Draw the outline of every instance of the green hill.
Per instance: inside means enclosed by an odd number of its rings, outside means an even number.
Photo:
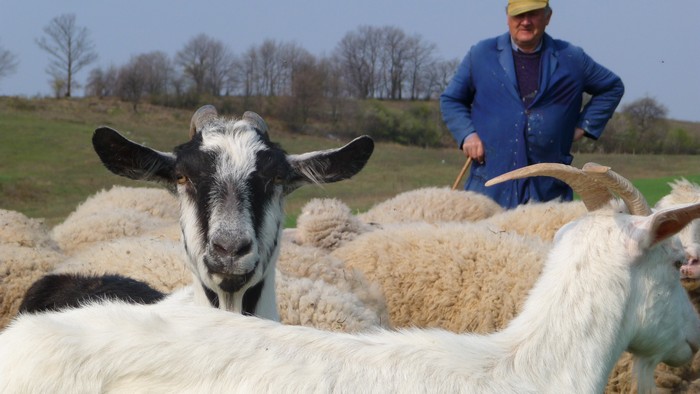
[[[128,104],[113,100],[85,99],[58,100],[46,99],[25,99],[0,97],[0,208],[19,211],[31,217],[44,218],[50,226],[61,221],[91,194],[115,184],[145,186],[150,184],[130,181],[112,174],[102,167],[91,145],[91,134],[96,127],[106,125],[117,129],[129,138],[159,150],[168,151],[186,140],[191,111],[143,105],[137,114],[133,112]],[[454,149],[427,149],[379,142],[365,170],[351,180],[323,186],[308,186],[293,193],[288,199],[287,209],[291,225],[305,203],[312,198],[339,198],[355,210],[364,210],[403,191],[429,186],[451,187],[464,161],[462,155]],[[610,166],[621,174],[635,181],[652,203],[670,190],[666,182],[681,176],[700,183],[700,156],[603,155],[582,154],[577,156],[574,165],[579,166],[590,160]],[[282,130],[274,119],[267,119],[271,125],[270,137],[291,154],[340,146],[348,141],[290,133]],[[355,135],[365,134],[360,129]]]

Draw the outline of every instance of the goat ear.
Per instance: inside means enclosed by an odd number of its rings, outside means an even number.
[[[291,155],[287,158],[292,168],[292,174],[285,188],[285,193],[289,193],[302,185],[313,183],[319,184],[335,182],[350,178],[358,173],[366,164],[373,152],[375,142],[368,136],[360,136],[341,148],[311,152],[299,155]]]
[[[163,183],[173,191],[175,182],[174,170],[175,156],[169,153],[162,153],[131,141],[122,136],[116,131],[107,127],[102,127],[95,130],[92,138],[93,148],[106,168],[115,174],[136,180],[143,180]]]
[[[645,221],[643,226],[647,231],[649,235],[649,246],[653,245],[667,238],[676,234],[692,221],[696,219],[700,218],[700,203],[691,204],[673,207],[661,210],[644,219]]]

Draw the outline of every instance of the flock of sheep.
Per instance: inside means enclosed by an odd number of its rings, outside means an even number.
[[[217,206],[198,211],[194,175],[179,173],[156,180],[171,190],[114,186],[87,199],[62,223],[51,229],[19,213],[0,209],[0,330],[7,327],[0,337],[0,388],[18,390],[147,391],[151,392],[252,390],[257,391],[422,391],[420,385],[452,391],[505,392],[559,392],[569,387],[579,392],[679,391],[700,393],[700,356],[693,356],[700,341],[700,323],[694,310],[700,300],[695,283],[700,244],[695,218],[700,217],[700,187],[681,179],[673,184],[671,193],[652,210],[625,180],[603,166],[537,169],[512,176],[552,175],[569,182],[582,197],[582,201],[530,204],[506,211],[484,196],[440,187],[405,192],[357,216],[336,199],[313,199],[304,208],[295,229],[282,230],[280,200],[300,184],[338,181],[358,173],[369,156],[361,139],[341,149],[286,156],[279,168],[256,168],[256,158],[274,149],[256,139],[268,140],[265,122],[250,112],[241,119],[224,123],[210,107],[193,116],[190,139],[219,156],[224,146],[241,145],[258,153],[237,163],[228,158],[205,167],[211,171],[241,174],[235,186],[248,185],[251,195],[267,201],[251,219],[240,219],[255,210],[243,194],[226,203],[226,196],[211,200],[239,210],[235,217],[223,216],[253,238],[228,244],[214,236],[201,239],[201,232],[216,230]],[[152,306],[118,302],[97,304],[78,296],[130,283],[153,291]],[[241,259],[257,255],[256,265],[248,272],[225,272],[214,262],[224,251]],[[43,280],[48,277],[65,279],[63,290],[80,305],[62,308]],[[113,162],[96,148],[106,166],[117,174],[134,177],[133,163]],[[19,310],[31,311],[24,294],[32,294],[32,301],[59,312],[18,314]],[[351,169],[339,169],[353,155],[364,155]],[[228,131],[247,143],[224,141]],[[256,179],[270,171],[271,186]],[[247,312],[282,324],[241,316]],[[151,162],[141,179],[156,173]],[[181,160],[191,147],[175,149]],[[124,142],[110,134],[111,145]],[[223,136],[210,130],[223,127]],[[224,195],[235,187],[222,187]],[[205,195],[215,194],[215,185]]]

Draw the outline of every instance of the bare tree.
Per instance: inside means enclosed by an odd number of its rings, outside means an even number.
[[[435,67],[436,60],[434,54],[436,48],[435,44],[424,42],[418,35],[410,38],[407,44],[408,47],[406,71],[407,87],[410,100],[416,100],[422,97],[428,99],[431,97],[431,77],[430,70]]]
[[[427,98],[437,98],[446,88],[456,71],[460,63],[460,59],[454,59],[450,60],[439,60],[432,62],[424,68],[424,75],[426,87],[426,92]]]
[[[118,69],[113,65],[105,70],[101,68],[92,69],[88,77],[85,89],[85,94],[88,96],[95,96],[99,98],[106,97],[110,97],[116,94],[117,87]]]
[[[666,107],[659,103],[653,98],[647,96],[625,105],[622,109],[622,111],[630,120],[637,129],[641,132],[647,131],[667,116],[668,111]]]
[[[215,96],[219,96],[224,88],[227,76],[230,74],[234,59],[232,54],[228,48],[220,41],[212,38],[204,34],[199,34],[188,42],[183,49],[176,54],[175,63],[181,67],[185,76],[193,83],[194,91],[199,94],[207,92]]]
[[[381,56],[382,82],[387,98],[397,100],[402,99],[403,86],[405,79],[405,69],[407,65],[407,59],[411,43],[409,37],[400,29],[395,27],[388,26],[381,28],[382,38]]]
[[[291,83],[293,118],[297,120],[302,124],[306,123],[312,114],[314,109],[319,108],[323,97],[323,87],[325,80],[324,69],[318,66],[316,59],[310,53],[306,52],[301,54],[295,59],[292,72]]]
[[[155,51],[139,55],[133,60],[138,70],[143,76],[145,83],[144,92],[151,96],[159,96],[167,94],[171,89],[172,82],[175,73],[174,66],[167,54],[161,51]]]
[[[66,97],[70,97],[73,88],[77,86],[75,75],[83,68],[96,60],[98,56],[94,49],[94,45],[89,38],[89,33],[87,29],[76,25],[76,16],[72,14],[65,14],[54,18],[43,30],[44,36],[36,40],[37,45],[46,52],[50,54],[51,60],[47,69],[47,73],[52,76],[53,85],[56,92],[56,86],[61,85]]]
[[[0,79],[10,75],[15,72],[17,67],[18,63],[16,56],[11,52],[0,47]]]
[[[258,52],[256,47],[250,47],[242,56],[235,61],[230,80],[232,81],[237,80],[240,84],[240,93],[245,97],[250,97],[259,93],[257,90],[257,83],[258,79],[257,72]]]
[[[382,34],[381,29],[369,26],[361,26],[356,31],[347,33],[341,40],[335,49],[334,54],[342,68],[344,77],[353,96],[361,99],[370,98],[375,96],[378,83],[378,76],[380,72],[380,59],[382,40]]]
[[[132,57],[130,61],[119,69],[117,83],[117,91],[119,96],[122,100],[131,102],[133,111],[138,113],[138,105],[145,94],[148,81],[145,73],[141,72],[141,65],[142,61],[137,57]]]

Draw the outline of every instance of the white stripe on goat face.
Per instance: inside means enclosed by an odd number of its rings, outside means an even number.
[[[208,170],[200,172],[211,174],[197,179],[196,175],[192,175],[190,188],[179,186],[178,191],[182,196],[182,224],[184,238],[191,261],[196,261],[195,273],[204,284],[218,294],[220,299],[227,293],[238,292],[259,282],[276,250],[282,224],[279,218],[283,217],[283,188],[260,178],[259,159],[261,152],[276,149],[245,121],[213,123],[201,131],[201,142],[197,154],[205,159],[198,160]],[[261,182],[265,183],[264,194],[259,191]]]

